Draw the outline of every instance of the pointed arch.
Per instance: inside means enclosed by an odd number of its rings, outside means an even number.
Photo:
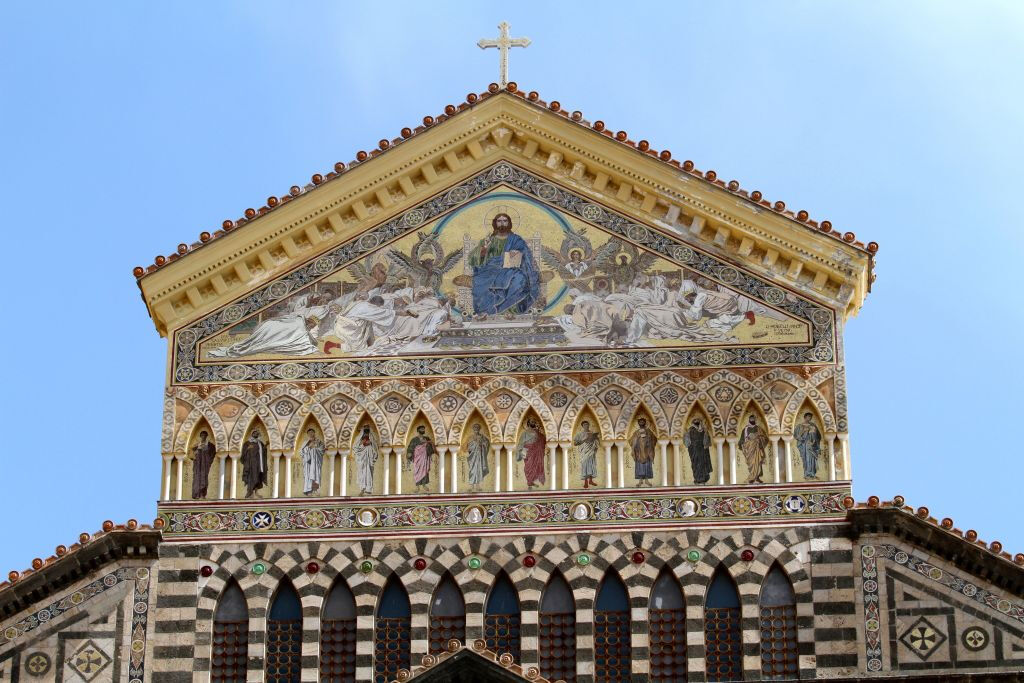
[[[457,451],[453,453],[453,457],[462,460],[458,465],[461,490],[472,492],[483,490],[492,490],[496,468],[493,459],[492,444],[500,443],[500,434],[491,429],[486,419],[474,408],[468,414],[454,433],[460,433],[460,441],[456,442]],[[470,443],[474,445],[471,453]],[[475,429],[479,426],[479,432]]]
[[[384,683],[397,679],[399,669],[411,669],[411,608],[408,594],[397,574],[392,573],[381,591],[376,610],[376,616],[374,628],[374,682]]]
[[[445,571],[431,598],[429,616],[429,653],[436,654],[447,651],[447,642],[454,639],[465,645],[466,609],[465,602],[462,592],[449,571]]]
[[[642,403],[646,406],[653,421],[651,427],[658,434],[665,434],[669,427],[669,421],[661,405],[646,387],[627,377],[617,374],[610,374],[601,378],[591,386],[596,397],[612,386],[617,386],[624,390],[628,397],[621,407],[614,427],[615,437],[619,439],[627,438],[627,431],[630,425],[637,407]]]
[[[632,658],[630,636],[630,607],[628,591],[617,571],[612,567],[608,567],[598,587],[594,605],[594,667],[595,681],[628,681],[631,677],[631,664]]]
[[[255,425],[259,425],[267,439],[269,449],[278,451],[282,448],[280,435],[276,419],[266,405],[258,404],[257,406],[247,408],[241,413],[236,421],[235,426],[229,438],[228,449],[232,451],[239,451],[243,441],[251,432]]]
[[[791,680],[799,677],[799,650],[796,617],[796,598],[792,583],[779,564],[774,562],[762,583],[759,599],[759,613],[761,664],[762,680]]]
[[[681,421],[679,431],[673,431],[673,434],[681,434],[683,443],[682,447],[685,457],[680,459],[680,465],[684,473],[689,469],[690,481],[696,484],[708,484],[714,472],[715,461],[711,452],[714,447],[712,440],[715,435],[712,431],[712,422],[701,401],[696,401],[685,414],[685,419]],[[679,481],[686,481],[687,477],[682,477],[680,472]]]
[[[576,607],[571,588],[561,572],[555,568],[545,587],[540,601],[538,635],[539,664],[541,675],[550,680],[563,680],[570,683],[576,680]]]
[[[300,599],[290,580],[286,576],[281,581],[270,602],[267,621],[265,668],[265,680],[269,683],[299,683],[301,679],[302,631],[302,608]]]
[[[601,436],[602,440],[614,440],[614,425],[613,420],[606,407],[596,396],[590,395],[586,389],[573,398],[562,417],[559,436],[560,441],[571,441],[582,412],[589,410],[594,416],[596,420],[594,426]]]
[[[205,422],[211,439],[217,448],[222,449],[227,448],[229,441],[226,428],[220,416],[213,407],[204,402],[200,402],[182,422],[179,427],[173,447],[175,453],[185,453],[197,429],[200,422]]]
[[[557,432],[557,426],[551,411],[543,401],[532,390],[527,394],[523,394],[522,399],[512,408],[506,421],[505,430],[505,439],[506,443],[514,442],[527,413],[533,412],[543,426],[546,436],[553,439]]]
[[[650,672],[650,682],[655,683],[671,683],[687,679],[687,651],[685,599],[678,579],[666,564],[659,573],[651,589],[648,616]]]
[[[735,583],[724,565],[719,564],[714,572],[705,597],[705,612],[704,621],[706,676],[708,681],[729,681],[742,680],[743,676],[739,594]]]
[[[230,681],[246,680],[247,674],[249,621],[248,606],[244,595],[236,580],[232,579],[226,584],[214,610],[213,641],[210,664],[211,668],[211,680]]]
[[[339,432],[339,448],[351,449],[358,432],[358,427],[365,421],[373,424],[382,447],[391,445],[394,441],[391,428],[379,406],[375,404],[366,404],[362,410],[354,408],[350,410]]]
[[[800,480],[806,481],[820,478],[824,468],[824,479],[828,479],[830,454],[827,441],[827,432],[822,420],[821,414],[810,400],[805,398],[800,408],[795,417],[795,423],[792,427],[794,457],[798,463],[793,472],[801,474]]]
[[[496,576],[488,595],[485,609],[484,636],[488,649],[500,653],[510,653],[516,663],[521,662],[521,612],[518,591],[506,572],[502,568]]]
[[[486,401],[479,399],[470,394],[459,408],[454,417],[447,438],[449,444],[459,444],[463,441],[465,426],[469,424],[473,414],[479,415],[481,422],[487,427],[488,435],[492,442],[500,442],[502,435],[501,428],[494,410]]]
[[[186,479],[190,482],[191,494],[191,499],[198,500],[207,498],[212,467],[216,459],[217,447],[213,431],[205,417],[201,417],[196,423],[188,440],[186,450],[186,462],[191,459],[191,466]],[[222,457],[220,467],[225,461]]]
[[[403,447],[414,435],[415,424],[423,422],[429,425],[435,444],[442,445],[437,439],[446,439],[447,431],[442,417],[436,407],[432,403],[417,400],[407,405],[396,423],[394,430],[399,445]]]
[[[321,683],[354,683],[356,667],[356,606],[354,596],[343,576],[339,573],[324,602],[321,618],[319,671]]]
[[[754,405],[763,418],[769,434],[778,434],[780,429],[778,416],[773,403],[764,391],[749,381],[732,373],[728,373],[734,389],[739,388],[738,394],[730,407],[726,427],[727,435],[736,435],[741,428],[740,419],[748,410],[750,405]]]
[[[333,422],[322,404],[307,400],[295,411],[285,429],[283,440],[285,444],[296,444],[301,445],[306,426],[311,420],[318,425],[327,449],[336,450],[338,446],[337,433]]]

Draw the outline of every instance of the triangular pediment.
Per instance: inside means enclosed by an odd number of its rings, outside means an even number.
[[[622,142],[574,113],[571,117],[521,95],[503,92],[482,96],[473,106],[450,107],[450,113],[408,133],[408,139],[384,140],[373,154],[360,153],[359,160],[292,190],[215,231],[202,234],[200,243],[179,245],[178,252],[146,269],[137,269],[144,298],[159,331],[165,333],[182,328],[359,237],[441,197],[503,161],[586,202],[610,210],[624,220],[703,252],[846,316],[858,309],[868,289],[872,259],[870,252],[849,234],[846,241],[825,222],[819,223],[767,203],[758,193],[748,194],[677,161],[669,163],[642,144]]]
[[[792,290],[743,270],[668,233],[510,163],[500,161],[400,215],[346,240],[321,255],[175,334],[175,378],[179,383],[289,379],[543,372],[828,363],[835,357],[834,311]]]

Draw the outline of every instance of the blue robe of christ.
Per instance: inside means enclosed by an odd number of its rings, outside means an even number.
[[[509,233],[505,239],[504,250],[496,253],[495,249],[489,249],[486,260],[473,268],[472,296],[474,313],[498,314],[510,311],[514,313],[525,313],[535,304],[540,291],[540,283],[539,272],[532,254],[524,239],[515,233]],[[505,253],[518,250],[522,255],[521,265],[517,268],[503,268]],[[482,260],[479,255],[480,245],[471,257],[471,265]]]

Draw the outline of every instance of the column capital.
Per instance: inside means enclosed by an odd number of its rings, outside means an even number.
[[[716,444],[722,444],[726,441],[726,437],[722,436],[713,436],[712,438],[712,442]]]
[[[794,437],[788,434],[784,434],[780,436],[784,442],[789,443],[793,441]]]
[[[671,440],[667,439],[661,438],[663,439],[658,439],[657,442],[660,445],[666,445],[671,442],[669,441]]]
[[[739,440],[739,436],[728,436],[724,439],[729,443],[732,444],[736,444]]]

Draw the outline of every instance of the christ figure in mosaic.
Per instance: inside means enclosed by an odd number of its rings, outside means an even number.
[[[414,484],[417,492],[426,492],[426,488],[430,482],[430,471],[436,451],[431,437],[427,435],[425,426],[419,425],[416,430],[417,434],[412,438],[407,447],[407,459],[412,467]]]
[[[526,426],[521,435],[516,448],[517,460],[523,462],[524,474],[529,491],[537,485],[544,485],[546,478],[546,439],[544,433],[539,430],[536,420],[532,417],[527,419]]]
[[[317,437],[315,429],[309,428],[306,433],[308,437],[300,450],[300,454],[303,467],[304,481],[304,493],[308,495],[318,491],[320,485],[325,448],[324,442]]]
[[[653,467],[657,438],[653,431],[648,427],[646,418],[640,417],[637,421],[637,428],[630,440],[630,444],[634,463],[634,474],[639,486],[651,486],[651,480],[654,475]]]
[[[580,473],[584,489],[598,485],[595,480],[597,476],[597,453],[600,441],[598,433],[590,431],[590,424],[588,420],[583,420],[580,425],[580,429],[574,437],[573,442],[575,454],[579,459],[580,465]]]
[[[739,446],[743,453],[746,461],[748,472],[748,478],[747,483],[763,483],[762,477],[764,464],[768,457],[768,450],[770,443],[767,436],[758,424],[754,415],[749,415],[747,424],[742,430],[739,441]]]
[[[356,481],[360,494],[367,495],[372,492],[374,481],[374,468],[379,456],[379,449],[376,437],[372,434],[369,426],[363,426],[362,430],[357,438],[353,447],[356,475]]]
[[[540,297],[540,281],[539,272],[531,250],[524,239],[513,231],[513,221],[507,213],[499,213],[492,219],[492,233],[481,240],[468,255],[468,264],[473,268],[472,285],[473,308],[476,315],[484,316],[507,313],[526,313]]]
[[[216,449],[213,443],[208,441],[208,432],[204,430],[199,433],[199,442],[193,448],[193,466],[192,499],[201,499],[207,496],[208,483],[210,470],[216,453]]]
[[[684,442],[687,448],[696,484],[704,484],[709,481],[712,469],[712,465],[710,449],[711,441],[710,435],[704,427],[703,420],[698,416],[691,423],[690,427],[684,435]]]
[[[467,478],[471,491],[480,491],[481,484],[490,471],[488,461],[491,443],[489,437],[482,432],[480,423],[474,423],[472,427],[472,433],[466,445]]]
[[[247,488],[246,498],[250,498],[267,483],[268,459],[268,452],[266,443],[262,439],[260,429],[253,429],[249,440],[243,446],[241,455],[242,473],[242,478]]]
[[[801,457],[805,478],[811,479],[817,477],[818,460],[821,452],[822,436],[814,422],[812,413],[808,412],[803,415],[803,422],[796,427],[794,434]]]

